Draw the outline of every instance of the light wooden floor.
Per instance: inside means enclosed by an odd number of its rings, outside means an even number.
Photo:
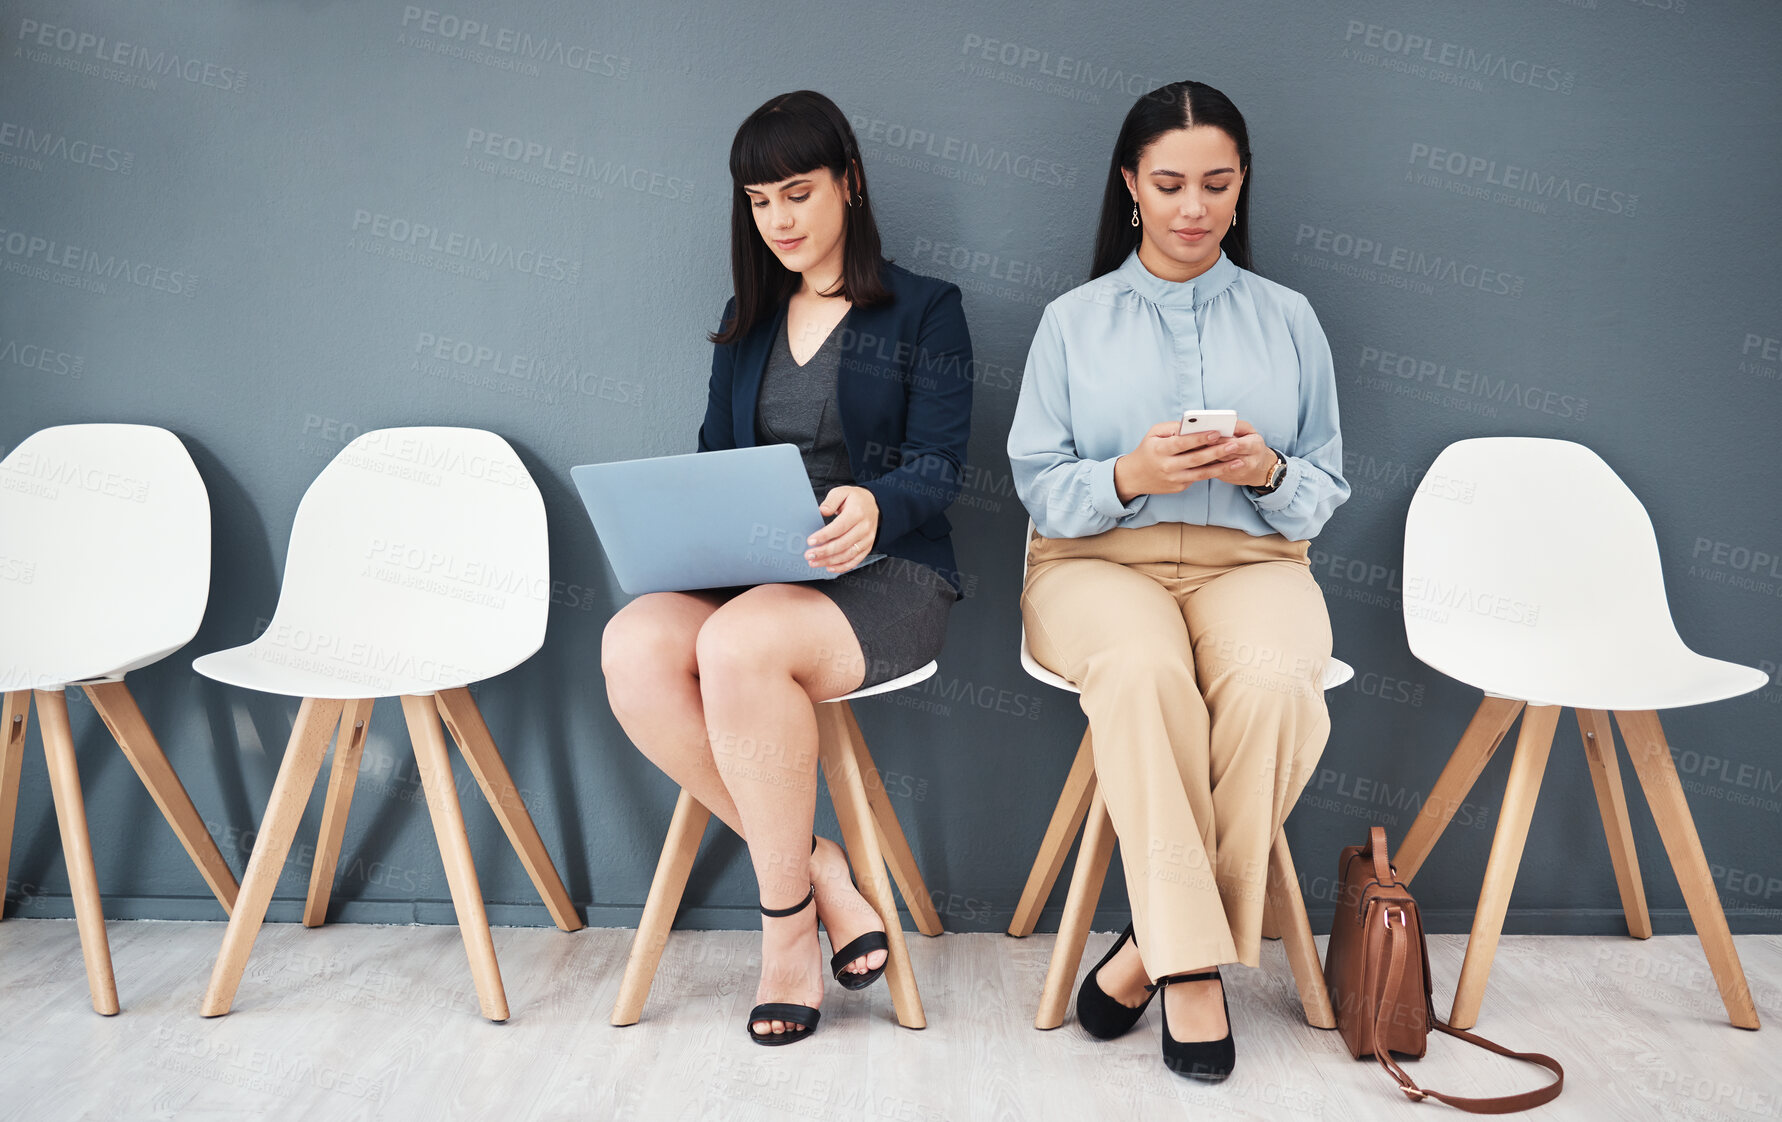
[[[1158,1060],[1156,1009],[1126,1039],[1102,1044],[1068,1023],[1048,1034],[1030,1027],[1052,936],[953,935],[910,943],[931,1027],[916,1033],[896,1026],[883,985],[857,995],[830,984],[817,1037],[789,1048],[763,1049],[748,1042],[742,1025],[756,987],[758,936],[745,932],[676,932],[641,1023],[622,1029],[606,1024],[631,934],[623,930],[494,929],[514,1019],[500,1026],[481,1020],[455,927],[269,924],[259,938],[232,1015],[207,1021],[196,1012],[223,930],[222,923],[115,921],[108,925],[123,1011],[112,1019],[91,1013],[73,921],[10,919],[0,925],[0,1116],[9,1119],[431,1119],[435,1118],[704,1120],[817,1119],[971,1120],[1173,1118],[1344,1119],[1464,1117],[1440,1104],[1409,1104],[1373,1062],[1351,1062],[1335,1034],[1305,1027],[1279,943],[1264,943],[1264,969],[1226,968],[1239,1065],[1228,1083],[1210,1088],[1171,1075]],[[1782,1118],[1782,935],[1736,939],[1766,1028],[1754,1033],[1729,1027],[1695,938],[1504,937],[1477,1030],[1508,1045],[1555,1054],[1569,1071],[1565,1093],[1536,1118],[1719,1119],[1737,1122]],[[1490,1094],[1535,1085],[1545,1074],[1438,1036],[1410,1072],[1425,1085],[1461,1094]],[[1445,1015],[1463,952],[1463,936],[1430,937],[1437,1009]],[[1095,962],[1113,936],[1096,934],[1083,959]]]

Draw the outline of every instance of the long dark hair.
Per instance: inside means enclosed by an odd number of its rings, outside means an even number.
[[[1249,200],[1252,194],[1251,155],[1245,119],[1228,97],[1216,88],[1193,80],[1167,84],[1140,97],[1126,116],[1117,139],[1109,169],[1090,274],[1091,279],[1115,270],[1140,243],[1143,228],[1131,225],[1132,194],[1126,184],[1122,170],[1136,174],[1141,153],[1165,133],[1190,126],[1207,125],[1221,129],[1235,142],[1245,180],[1236,207],[1237,223],[1222,237],[1221,248],[1233,262],[1244,269],[1253,269],[1249,243]]]
[[[858,307],[889,302],[891,295],[880,278],[881,246],[855,135],[844,114],[829,98],[815,91],[801,90],[774,97],[748,115],[737,131],[728,160],[734,186],[731,232],[731,258],[736,305],[734,317],[709,337],[716,344],[734,344],[796,292],[801,277],[785,267],[765,243],[755,223],[745,185],[777,182],[823,169],[846,179],[856,205],[848,206],[844,229],[843,262],[838,292]]]

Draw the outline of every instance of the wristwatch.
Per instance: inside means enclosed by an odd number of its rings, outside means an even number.
[[[1274,453],[1276,460],[1265,484],[1260,486],[1252,486],[1252,490],[1259,495],[1269,495],[1278,488],[1286,473],[1286,459],[1280,452],[1271,447],[1270,451]]]

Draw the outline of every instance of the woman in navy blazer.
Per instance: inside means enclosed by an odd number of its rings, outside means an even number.
[[[962,595],[945,509],[959,494],[971,414],[970,344],[957,287],[881,260],[879,278],[891,294],[891,304],[850,308],[839,332],[838,411],[854,479],[875,497],[879,513],[875,552],[927,565]],[[707,415],[699,433],[699,452],[757,445],[754,421],[762,376],[773,342],[786,331],[787,311],[783,306],[735,343],[715,345]],[[726,305],[723,320],[728,324],[735,316],[735,298]]]
[[[884,973],[885,922],[853,886],[841,847],[812,835],[817,765],[816,703],[909,673],[938,655],[951,606],[962,592],[944,512],[960,491],[971,412],[970,343],[957,286],[908,272],[882,258],[856,139],[843,113],[822,94],[803,90],[773,98],[744,120],[732,148],[729,165],[735,184],[731,237],[734,296],[726,306],[714,343],[708,407],[697,441],[699,452],[782,442],[798,446],[826,525],[807,540],[806,562],[834,579],[640,596],[614,616],[603,638],[602,663],[613,712],[638,749],[748,842],[764,913],[761,979],[746,1029],[757,1043],[775,1045],[803,1039],[816,1027],[823,990],[819,921],[830,933],[832,973],[849,990],[865,987]]]

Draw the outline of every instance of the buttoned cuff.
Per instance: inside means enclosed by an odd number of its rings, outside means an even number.
[[[1259,494],[1251,488],[1245,486],[1244,490],[1259,512],[1277,512],[1285,509],[1290,505],[1304,475],[1303,460],[1283,454],[1285,470],[1279,486],[1271,493]]]
[[[1119,500],[1115,483],[1115,465],[1120,456],[1096,462],[1090,472],[1090,490],[1091,500],[1097,512],[1107,518],[1117,521],[1137,512],[1145,496],[1136,494],[1131,503],[1123,503]]]

